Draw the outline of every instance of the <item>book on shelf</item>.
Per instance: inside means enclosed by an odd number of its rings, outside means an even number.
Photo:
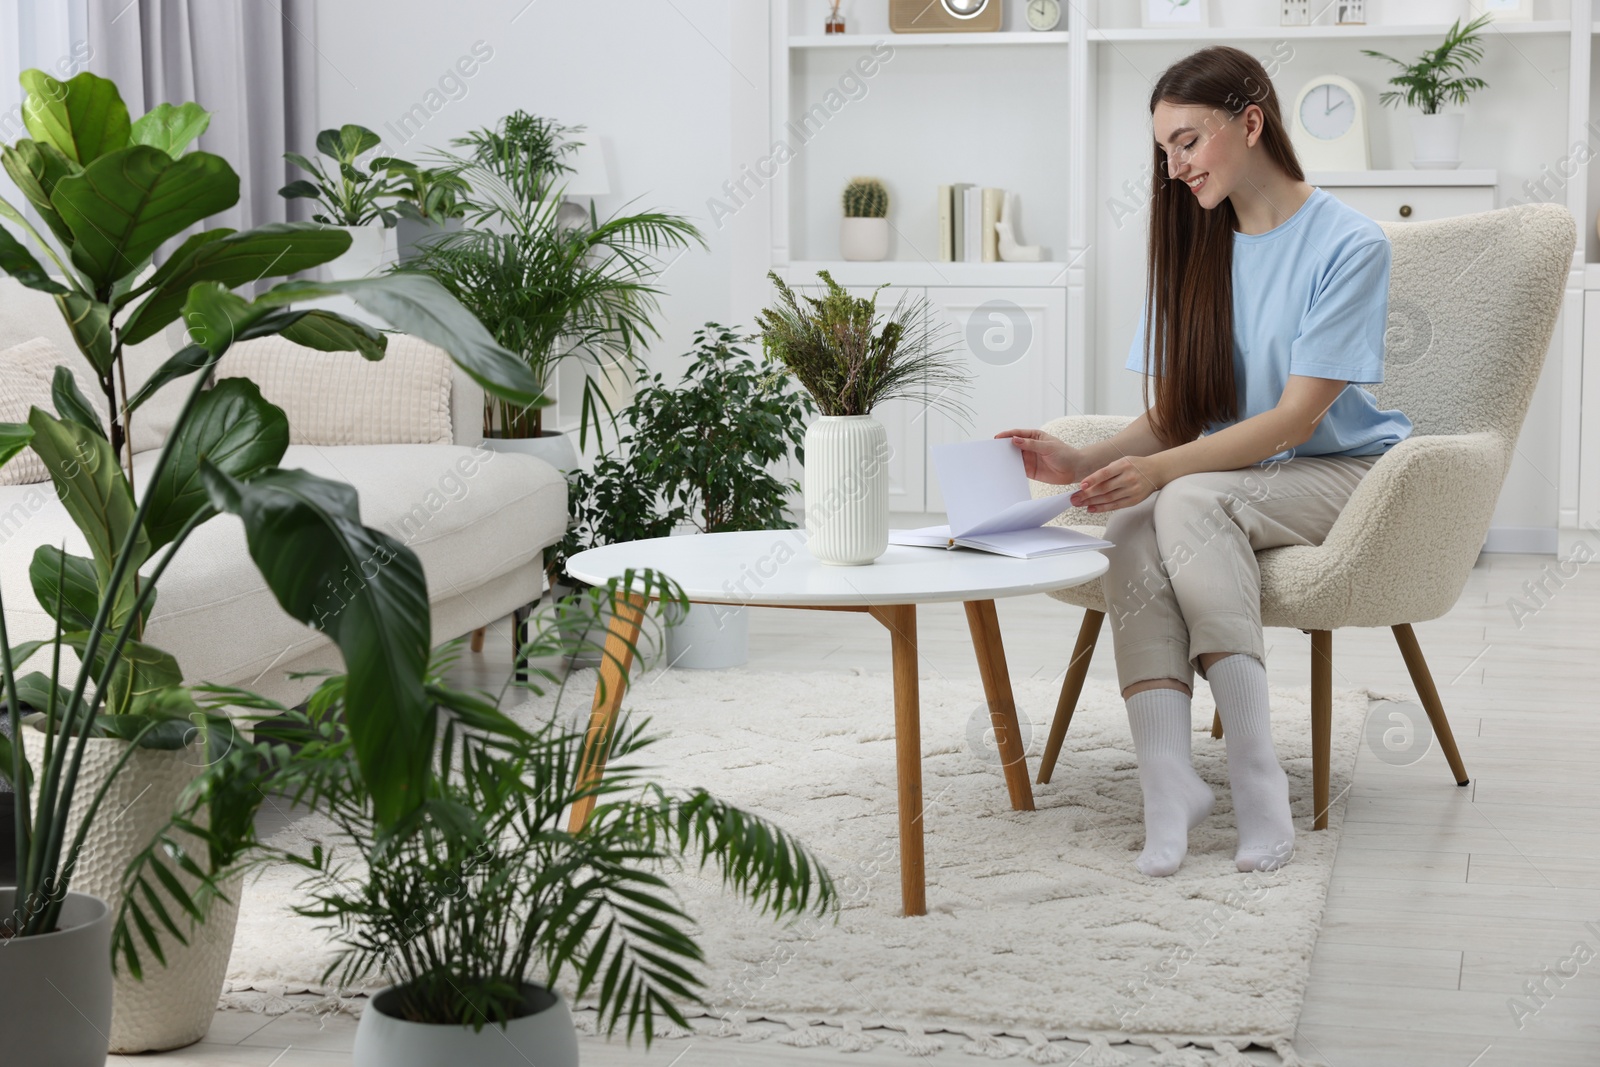
[[[952,261],[960,262],[965,260],[965,191],[971,187],[971,183],[955,183],[950,186],[951,194],[951,209]]]
[[[997,223],[1000,217],[1004,191],[997,188],[983,188],[982,193],[981,213],[982,235],[981,250],[983,263],[999,262]]]
[[[1111,542],[1065,527],[1044,525],[1070,507],[1070,492],[1032,500],[1021,452],[1007,438],[938,444],[930,449],[937,479],[945,500],[949,524],[889,532],[889,544],[951,549],[962,547],[1025,559],[1113,547]]]
[[[964,262],[974,263],[981,261],[982,234],[981,229],[981,209],[982,191],[980,187],[973,186],[964,190],[965,199],[964,218],[966,229],[964,244]]]
[[[937,206],[937,215],[939,227],[939,258],[941,262],[951,262],[954,258],[954,237],[952,229],[953,220],[952,209],[952,186],[945,184],[937,186],[938,201]]]
[[[937,215],[939,227],[939,258],[941,262],[999,263],[998,236],[995,224],[999,221],[1005,194],[1004,189],[976,186],[969,182],[937,185]]]

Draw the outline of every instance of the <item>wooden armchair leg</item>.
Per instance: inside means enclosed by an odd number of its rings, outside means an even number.
[[[1313,830],[1322,830],[1327,828],[1329,802],[1331,758],[1332,682],[1332,661],[1331,630],[1311,630],[1312,647],[1311,666],[1311,710],[1313,777]]]
[[[1402,624],[1391,627],[1411,677],[1451,771],[1458,786],[1467,786],[1470,780],[1467,775],[1439,696],[1422,652],[1410,624]]]
[[[1215,739],[1220,739],[1223,735],[1223,727],[1220,715],[1220,710],[1215,710],[1211,732],[1211,736]]]
[[[483,651],[486,633],[486,627],[481,627],[474,630],[471,635],[470,646],[471,651],[475,653],[480,653]]]
[[[1066,673],[1037,778],[1039,784],[1049,783],[1077,702],[1079,698],[1105,613],[1086,608],[1080,628],[1072,658]]]

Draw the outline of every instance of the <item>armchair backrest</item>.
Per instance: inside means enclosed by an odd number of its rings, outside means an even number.
[[[1391,241],[1392,261],[1384,383],[1367,387],[1383,408],[1398,408],[1411,419],[1415,435],[1493,432],[1510,447],[1518,437],[1551,340],[1576,242],[1576,225],[1572,214],[1560,204],[1527,204],[1432,221],[1380,223]]]

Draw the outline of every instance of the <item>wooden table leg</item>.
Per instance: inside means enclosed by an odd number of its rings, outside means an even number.
[[[579,784],[584,787],[598,780],[604,769],[606,756],[626,686],[648,598],[642,594],[625,593],[616,597],[608,630],[580,766]],[[573,805],[569,820],[569,832],[581,830],[594,806],[595,798],[591,795]]]
[[[924,850],[923,797],[921,770],[919,689],[917,670],[916,613],[914,604],[871,608],[871,614],[890,630],[894,689],[901,874],[903,915],[926,915]]]
[[[1003,648],[995,606],[992,600],[965,602],[965,608],[986,696],[990,716],[1013,809],[1021,811],[1035,810],[1014,698]]]

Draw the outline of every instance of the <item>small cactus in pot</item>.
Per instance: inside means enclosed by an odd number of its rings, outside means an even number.
[[[842,197],[844,216],[841,223],[841,255],[845,260],[866,261],[884,260],[888,255],[889,231],[887,220],[889,197],[883,182],[876,178],[856,177],[847,184]]]

